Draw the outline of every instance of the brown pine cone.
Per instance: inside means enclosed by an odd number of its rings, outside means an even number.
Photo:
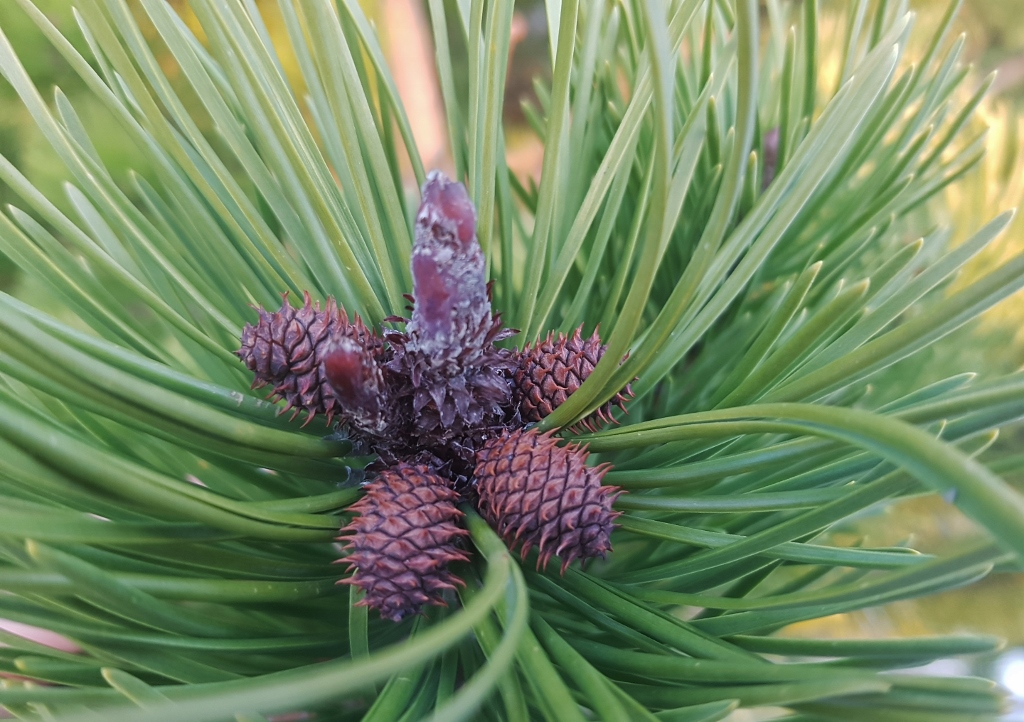
[[[587,452],[583,446],[572,444],[560,447],[551,433],[540,434],[535,430],[516,430],[487,442],[477,453],[476,480],[479,512],[504,539],[510,549],[522,544],[523,559],[534,545],[539,550],[538,567],[545,567],[553,554],[561,557],[563,573],[573,560],[603,556],[611,549],[610,535],[619,512],[612,511],[612,502],[620,492],[616,487],[602,486],[601,481],[609,466],[586,467]]]
[[[589,339],[582,339],[582,325],[569,337],[560,333],[556,339],[552,333],[534,345],[527,344],[520,353],[519,365],[513,375],[513,397],[524,422],[539,421],[550,414],[581,386],[594,369],[606,350],[596,331]],[[625,401],[633,395],[628,384],[622,391],[578,424],[591,431],[601,422],[614,421],[610,411],[614,405],[625,411]]]
[[[468,560],[468,554],[457,545],[468,532],[456,526],[463,515],[456,507],[460,495],[446,486],[445,479],[433,473],[426,466],[412,466],[402,463],[379,474],[366,488],[366,495],[349,509],[359,514],[343,529],[339,538],[347,542],[349,571],[355,570],[354,575],[338,583],[357,585],[367,593],[360,604],[378,610],[383,618],[398,621],[410,614],[418,613],[424,604],[444,605],[443,591],[464,583],[447,569],[451,562]]]
[[[322,363],[324,354],[332,337],[343,335],[355,339],[364,347],[379,353],[382,346],[380,339],[370,332],[357,316],[350,322],[344,310],[339,308],[332,297],[328,298],[322,311],[319,302],[313,304],[308,292],[304,292],[304,305],[297,309],[291,306],[286,292],[280,310],[272,313],[260,307],[257,326],[246,324],[241,337],[241,347],[236,353],[255,376],[252,387],[257,388],[269,385],[273,387],[271,400],[283,399],[288,403],[284,410],[294,409],[293,418],[303,410],[308,411],[307,425],[318,414],[326,415],[328,425],[341,410],[323,371]]]

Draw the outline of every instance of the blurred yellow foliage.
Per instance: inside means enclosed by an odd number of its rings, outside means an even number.
[[[1021,208],[1024,204],[1024,155],[1020,142],[1024,135],[1024,122],[1017,108],[1007,102],[987,101],[979,108],[978,117],[988,128],[986,140],[986,154],[978,166],[957,183],[947,189],[945,195],[950,223],[958,239],[965,238],[988,219],[1009,208]],[[1014,367],[1024,364],[1024,332],[1021,321],[1024,316],[1024,296],[1017,294],[988,312],[982,319],[983,331],[1005,331],[1012,334],[1013,346],[1002,351],[1011,355]],[[1019,211],[1004,234],[965,270],[959,283],[964,283],[997,267],[1009,258],[1024,251],[1024,214]]]

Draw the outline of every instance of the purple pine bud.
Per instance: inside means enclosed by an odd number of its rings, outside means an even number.
[[[372,351],[363,345],[358,337],[347,335],[337,335],[329,344],[323,359],[324,374],[345,416],[356,429],[378,436],[385,434],[388,429],[388,418],[386,412],[386,402],[387,394],[382,371]]]
[[[411,263],[414,285],[415,306],[407,331],[409,338],[408,349],[432,358],[438,367],[470,351],[482,349],[491,324],[491,310],[487,292],[484,255],[476,239],[476,216],[474,207],[464,186],[449,179],[437,170],[429,174],[422,190],[422,201],[416,218],[415,237]]]
[[[459,242],[466,251],[473,250],[476,233],[476,213],[475,208],[463,184],[452,181],[439,171],[431,171],[423,187],[421,205],[417,218],[417,224],[444,222],[446,231],[453,229]],[[417,234],[417,244],[421,240]]]

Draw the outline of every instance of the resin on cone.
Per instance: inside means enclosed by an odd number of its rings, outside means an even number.
[[[538,551],[538,567],[545,567],[553,554],[562,559],[562,573],[575,560],[602,557],[611,549],[610,535],[619,512],[612,511],[612,502],[619,492],[616,487],[602,486],[601,481],[608,469],[606,465],[592,467],[585,465],[588,454],[580,445],[559,446],[551,433],[541,434],[534,430],[517,430],[487,442],[479,451],[475,477],[479,511],[512,549],[520,545],[523,559],[534,546]]]
[[[399,621],[406,616],[418,613],[424,605],[444,605],[443,592],[464,583],[447,568],[451,562],[468,560],[468,556],[458,543],[468,532],[458,526],[463,514],[455,506],[459,499],[458,494],[446,486],[446,481],[425,467],[401,464],[381,473],[367,486],[365,496],[348,509],[359,514],[340,532],[350,553],[345,559],[354,575],[340,582],[357,586],[366,592],[360,604],[378,610],[383,618]]]

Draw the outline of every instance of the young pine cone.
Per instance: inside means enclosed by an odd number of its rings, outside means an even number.
[[[273,387],[272,400],[284,399],[287,403],[285,410],[294,409],[293,417],[304,410],[309,412],[307,424],[318,414],[325,414],[328,425],[341,409],[323,372],[322,361],[331,339],[343,336],[356,340],[360,345],[377,353],[382,345],[379,339],[366,328],[357,316],[350,322],[346,313],[329,296],[323,310],[304,292],[304,305],[297,309],[291,306],[286,292],[280,311],[271,313],[260,307],[257,326],[246,324],[241,337],[241,347],[236,353],[255,376],[252,387],[259,388],[268,385]]]
[[[556,338],[551,334],[531,347],[529,343],[520,351],[519,364],[513,375],[513,397],[524,422],[536,422],[549,415],[580,387],[594,369],[606,350],[596,331],[589,339],[582,339],[582,326],[575,330],[571,338],[562,333]],[[625,401],[633,395],[628,384],[624,390],[579,423],[585,428],[593,430],[598,420],[605,422],[612,421],[611,410],[613,405],[625,410]]]
[[[483,517],[496,529],[511,550],[521,543],[523,559],[534,545],[539,550],[538,567],[545,567],[553,554],[562,558],[562,572],[577,558],[584,560],[604,555],[611,549],[610,538],[617,512],[612,511],[612,502],[619,492],[616,487],[600,485],[608,466],[586,467],[587,451],[579,445],[558,446],[551,433],[541,434],[534,430],[516,430],[489,441],[477,452],[476,489],[479,496],[478,508]]]
[[[458,547],[459,539],[469,533],[457,525],[463,515],[455,506],[459,499],[458,494],[446,486],[445,480],[425,467],[401,463],[380,473],[366,488],[365,496],[349,509],[359,514],[343,529],[339,538],[347,542],[349,571],[355,570],[355,575],[339,583],[354,584],[366,592],[360,604],[378,610],[383,618],[398,621],[410,614],[418,613],[425,604],[444,605],[443,591],[464,583],[447,569],[451,561],[468,561],[468,554]]]

